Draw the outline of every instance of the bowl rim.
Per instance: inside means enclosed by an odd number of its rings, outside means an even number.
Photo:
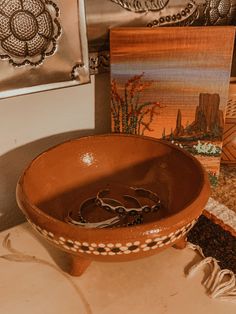
[[[99,237],[99,234],[103,235],[107,234],[110,238],[113,234],[115,235],[121,231],[129,230],[131,235],[132,232],[146,234],[144,235],[155,233],[161,233],[166,230],[173,229],[173,226],[181,227],[198,218],[202,212],[210,196],[210,191],[211,189],[207,173],[202,164],[193,156],[190,153],[167,141],[153,137],[120,133],[107,133],[103,134],[85,136],[74,139],[67,140],[60,143],[47,149],[36,156],[23,171],[22,174],[18,180],[16,188],[16,197],[18,205],[26,215],[26,217],[32,215],[28,215],[29,211],[25,211],[20,204],[21,199],[30,208],[30,212],[33,211],[37,216],[45,219],[52,224],[56,224],[57,228],[62,230],[61,234],[67,234],[67,232],[82,233],[86,234],[96,233]],[[106,228],[99,229],[99,228],[90,229],[82,227],[71,225],[61,220],[55,218],[47,214],[40,208],[30,202],[25,192],[24,187],[25,177],[28,171],[36,160],[40,158],[45,154],[62,146],[79,141],[86,141],[95,138],[101,138],[104,137],[128,137],[137,138],[145,140],[157,142],[170,147],[181,152],[193,162],[199,168],[201,179],[201,185],[194,198],[188,202],[182,210],[168,217],[163,218],[157,221],[153,221],[138,225],[128,227]],[[200,206],[200,209],[196,210],[196,206]],[[29,217],[29,220],[33,221]]]

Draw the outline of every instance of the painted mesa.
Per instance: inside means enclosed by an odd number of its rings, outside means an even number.
[[[231,65],[235,31],[230,27],[212,28],[208,27],[164,28],[153,29],[139,28],[118,28],[111,31],[110,41],[111,53],[111,108],[112,128],[113,132],[145,135],[164,139],[187,150],[200,160],[207,170],[212,184],[216,184],[218,175],[222,150],[222,142],[225,114],[227,104]]]

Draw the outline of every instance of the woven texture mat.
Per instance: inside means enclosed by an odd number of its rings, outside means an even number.
[[[225,301],[236,302],[236,167],[231,167],[223,166],[221,169],[221,174],[219,180],[219,184],[213,191],[212,196],[205,208],[203,214],[188,235],[189,246],[200,253],[203,258],[199,263],[195,265],[190,269],[189,274],[195,273],[198,269],[208,265],[210,273],[204,284],[210,297],[221,299]]]
[[[213,190],[212,197],[213,198],[226,206],[230,209],[236,212],[236,166],[234,167],[222,166],[221,169],[218,186]]]

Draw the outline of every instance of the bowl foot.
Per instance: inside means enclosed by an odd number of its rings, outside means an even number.
[[[184,237],[182,238],[172,246],[176,249],[184,249],[186,247],[187,243],[187,239],[188,238]]]
[[[90,264],[91,262],[91,260],[85,259],[82,257],[78,256],[70,255],[70,265],[69,274],[73,276],[81,276],[85,271]]]

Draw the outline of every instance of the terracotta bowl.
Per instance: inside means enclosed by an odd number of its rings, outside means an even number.
[[[86,268],[92,260],[113,262],[131,260],[155,254],[168,247],[175,245],[180,248],[184,246],[184,240],[188,231],[192,228],[201,213],[209,197],[210,189],[207,174],[199,162],[188,153],[170,143],[151,138],[138,136],[109,134],[82,138],[64,143],[50,149],[40,155],[32,161],[19,180],[17,187],[17,199],[19,206],[32,226],[45,238],[60,249],[67,252],[72,261],[70,274],[79,276]],[[116,226],[104,228],[88,228],[70,224],[64,221],[69,211],[76,211],[84,200],[92,197],[107,185],[115,187],[140,187],[155,192],[159,196],[162,206],[159,212],[146,215],[143,223],[131,226]],[[87,211],[87,218],[94,222],[114,217],[114,213],[107,212],[103,210]]]

